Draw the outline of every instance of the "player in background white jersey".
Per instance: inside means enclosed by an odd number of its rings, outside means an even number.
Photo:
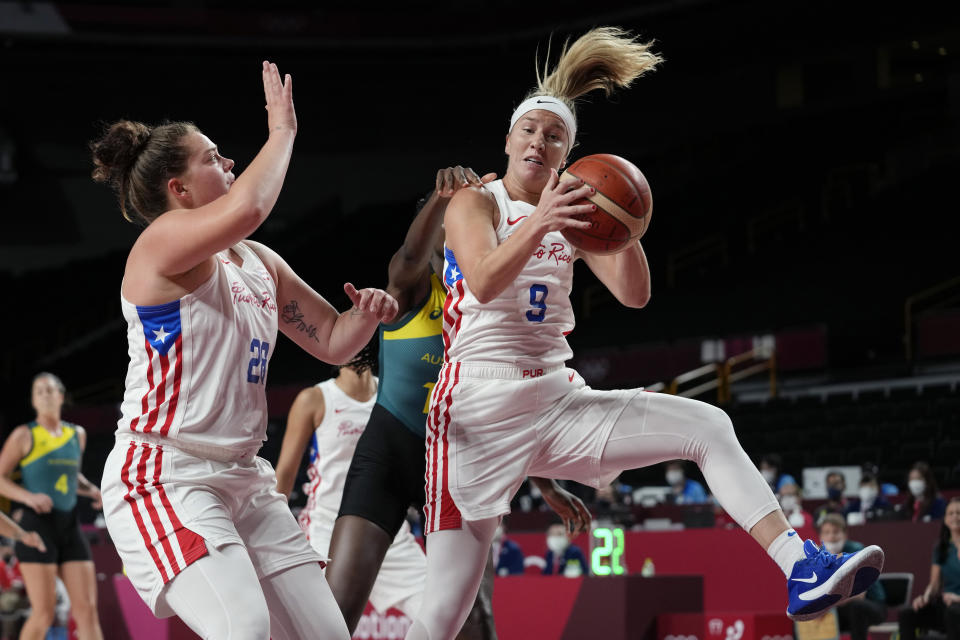
[[[374,361],[370,347],[362,350],[354,360],[338,369],[337,376],[300,392],[290,409],[277,466],[277,489],[283,495],[290,494],[306,445],[310,444],[310,461],[308,469],[308,482],[304,486],[308,502],[300,513],[299,521],[314,549],[323,556],[329,556],[331,536],[340,506],[348,470],[359,439],[366,427],[377,397],[378,380],[371,372]],[[426,571],[424,554],[405,521],[389,546],[369,598],[370,603],[382,614],[394,606],[409,616],[413,616],[419,608]],[[330,564],[338,560],[330,557]]]
[[[290,75],[283,82],[275,65],[263,62],[262,73],[269,133],[266,143],[239,178],[232,173],[234,163],[191,123],[167,123],[154,127],[128,121],[115,122],[92,146],[96,179],[113,185],[126,218],[146,226],[129,253],[121,286],[122,309],[127,320],[130,361],[116,444],[105,465],[102,486],[106,522],[132,583],[157,616],[179,615],[200,637],[257,639],[346,638],[350,635],[321,571],[322,558],[311,549],[276,486],[273,468],[256,454],[267,432],[265,380],[278,328],[309,354],[330,363],[346,363],[370,339],[381,320],[388,321],[396,314],[397,302],[381,290],[344,287],[354,306],[342,315],[298,277],[280,256],[261,244],[246,240],[270,214],[284,181],[297,128]]]
[[[593,204],[573,204],[594,191],[579,180],[559,182],[557,173],[566,163],[576,138],[575,99],[592,90],[626,86],[661,61],[649,48],[618,29],[598,27],[565,46],[553,71],[538,82],[539,87],[515,110],[506,139],[507,168],[502,181],[460,190],[451,200],[446,215],[445,284],[449,290],[444,314],[445,358],[431,401],[427,426],[427,582],[421,610],[406,636],[410,640],[445,640],[452,638],[470,609],[495,529],[523,478],[528,475],[572,479],[598,487],[625,470],[677,458],[696,460],[720,504],[767,550],[788,577],[791,616],[813,617],[867,586],[878,576],[883,554],[877,546],[840,559],[806,548],[789,526],[768,485],[738,443],[729,418],[721,409],[692,400],[637,390],[595,391],[563,363],[572,355],[564,337],[574,326],[569,299],[573,259],[580,258],[624,306],[643,308],[651,295],[647,261],[639,241],[615,255],[599,256],[574,251],[560,231],[590,226],[574,216],[591,211]]]

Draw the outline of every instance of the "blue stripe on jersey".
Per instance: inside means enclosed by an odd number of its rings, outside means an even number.
[[[309,464],[313,464],[318,458],[319,448],[317,439],[316,430],[314,430],[311,435],[310,445],[309,450]]]
[[[143,328],[145,337],[150,345],[154,349],[161,355],[165,356],[181,333],[180,299],[172,302],[159,305],[147,306],[136,306],[137,312]]]
[[[457,281],[462,279],[462,274],[459,269],[456,259],[452,250],[445,246],[444,248],[445,258],[447,262],[447,267],[444,276],[444,281],[447,286],[452,287]]]

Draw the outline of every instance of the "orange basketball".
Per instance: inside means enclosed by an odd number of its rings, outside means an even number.
[[[620,251],[642,236],[648,228],[652,213],[652,195],[647,181],[638,168],[626,159],[611,154],[596,154],[581,158],[568,167],[560,179],[575,177],[596,189],[596,194],[573,204],[582,204],[589,201],[598,207],[595,211],[574,217],[591,222],[591,226],[586,229],[567,228],[562,232],[574,247],[595,254],[610,254]]]

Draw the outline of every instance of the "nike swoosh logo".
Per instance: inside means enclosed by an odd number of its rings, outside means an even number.
[[[574,378],[575,374],[574,373],[570,373],[568,377],[570,382],[572,382]]]
[[[796,531],[792,530],[787,533],[788,537],[791,537],[797,535]]]
[[[807,583],[815,583],[817,580],[817,576],[815,572],[810,578],[791,578],[792,581]]]
[[[537,99],[539,100],[535,101],[539,104],[556,104],[556,102],[554,101],[550,101]]]
[[[346,410],[344,409],[346,408],[341,408],[339,409],[335,409],[335,413],[340,413]]]
[[[528,216],[524,215],[512,220],[508,218],[507,220],[507,224],[511,226],[515,224]]]

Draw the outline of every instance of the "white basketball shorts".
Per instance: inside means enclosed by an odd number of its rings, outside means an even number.
[[[426,533],[460,527],[462,519],[477,520],[508,514],[510,501],[527,475],[574,480],[597,488],[612,481],[622,470],[601,468],[602,452],[616,421],[640,389],[604,391],[590,389],[576,371],[562,366],[547,369],[534,363],[524,366],[492,366],[454,362],[443,364],[431,401],[427,422],[426,497]]]
[[[266,460],[249,455],[235,461],[210,459],[210,455],[224,450],[212,448],[201,458],[170,443],[145,436],[120,436],[105,463],[101,487],[106,524],[132,584],[157,617],[174,615],[163,599],[164,586],[186,567],[206,554],[208,545],[218,548],[234,542],[245,547],[260,579],[294,566],[323,560],[310,546],[288,507],[286,499],[277,492],[274,470]]]
[[[392,607],[396,607],[412,618],[416,615],[425,583],[426,575],[426,559],[423,550],[412,534],[408,523],[404,522],[387,551],[369,598],[370,603],[381,615]],[[328,557],[334,522],[337,516],[336,512],[320,509],[313,509],[309,513],[301,512],[300,523],[315,551],[324,557]],[[329,562],[336,562],[336,558],[330,557]]]

